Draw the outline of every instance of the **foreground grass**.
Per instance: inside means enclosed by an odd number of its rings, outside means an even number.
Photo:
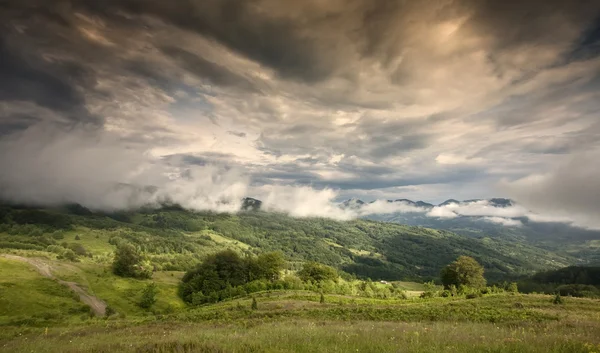
[[[243,325],[236,324],[226,325],[160,323],[137,326],[111,326],[68,329],[52,329],[48,331],[22,332],[16,338],[3,342],[0,349],[7,352],[252,352],[539,352],[596,352],[600,350],[600,327],[597,323],[581,322],[576,325],[566,325],[556,322],[517,326],[497,325],[486,323],[458,323],[446,322],[424,323],[355,322],[295,320],[288,322],[247,322]]]
[[[318,296],[311,292],[283,292],[257,293],[258,310],[251,310],[249,297],[182,311],[170,315],[101,319],[94,318],[77,324],[67,323],[48,328],[25,325],[4,327],[0,334],[0,351],[13,352],[575,352],[600,353],[600,300],[566,298],[563,305],[551,304],[551,296],[535,295],[492,295],[475,299],[451,298],[387,300],[328,295],[325,303],[319,303]]]

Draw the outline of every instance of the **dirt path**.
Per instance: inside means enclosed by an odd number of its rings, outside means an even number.
[[[36,268],[37,271],[43,276],[55,280],[62,285],[66,286],[79,295],[81,301],[86,304],[89,305],[97,316],[104,316],[106,311],[106,303],[97,297],[90,295],[76,283],[61,280],[57,278],[52,274],[50,265],[42,260],[35,258],[29,258],[15,255],[3,254],[2,257],[13,260],[24,262],[29,264]]]

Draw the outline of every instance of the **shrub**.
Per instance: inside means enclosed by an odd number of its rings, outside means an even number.
[[[108,317],[112,316],[112,315],[116,314],[116,310],[110,306],[107,306],[105,309],[105,316]]]
[[[482,295],[478,292],[474,293],[470,293],[466,294],[465,298],[468,299],[474,299],[479,297]]]
[[[144,258],[132,244],[123,242],[118,245],[116,250],[112,268],[114,274],[124,277],[142,278],[150,278],[152,275],[151,267],[145,263]]]
[[[63,258],[69,261],[75,262],[79,261],[79,260],[77,256],[74,251],[70,249],[66,249],[59,257],[59,258]]]
[[[76,235],[74,239],[77,240],[81,240],[81,237],[78,235]]]
[[[252,301],[251,308],[253,310],[258,310],[258,307],[257,302],[255,297],[252,297]]]
[[[562,298],[560,294],[561,293],[556,293],[555,297],[553,298],[552,303],[556,305],[560,305],[564,303]]]
[[[420,294],[420,298],[434,298],[436,295],[436,293],[432,291],[425,291]]]
[[[321,293],[320,296],[320,302],[321,304],[325,303],[325,298],[323,293]]]
[[[74,252],[79,256],[90,256],[91,258],[91,255],[85,248],[82,244],[78,243],[70,243],[72,244],[68,244],[68,249],[70,249]]]
[[[506,291],[510,293],[518,293],[518,286],[516,282],[512,282],[508,284],[507,285],[505,288]]]
[[[138,304],[141,308],[148,309],[156,302],[156,294],[158,293],[158,289],[155,283],[153,282],[146,286],[142,292],[142,295],[139,303]]]

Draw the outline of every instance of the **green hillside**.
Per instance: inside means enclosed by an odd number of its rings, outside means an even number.
[[[190,212],[176,207],[108,214],[91,212],[81,206],[64,208],[42,209],[6,207],[0,208],[0,248],[44,251],[60,255],[67,248],[79,257],[92,257],[95,263],[105,263],[111,260],[115,245],[121,241],[133,243],[148,256],[155,270],[185,271],[209,254],[227,248],[235,249],[241,253],[259,253],[269,251],[281,251],[290,262],[290,269],[296,269],[301,262],[311,260],[331,265],[360,278],[422,281],[437,278],[440,268],[460,255],[472,256],[485,266],[487,279],[493,282],[538,271],[562,267],[575,263],[575,259],[528,245],[491,237],[471,238],[443,230],[364,220],[342,222],[320,218],[293,218],[282,214],[254,211],[235,214],[218,214],[206,212]]]

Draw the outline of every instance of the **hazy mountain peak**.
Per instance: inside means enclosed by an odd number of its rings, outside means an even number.
[[[439,204],[438,206],[445,206],[451,204],[460,204],[460,201],[453,199],[449,199]]]

